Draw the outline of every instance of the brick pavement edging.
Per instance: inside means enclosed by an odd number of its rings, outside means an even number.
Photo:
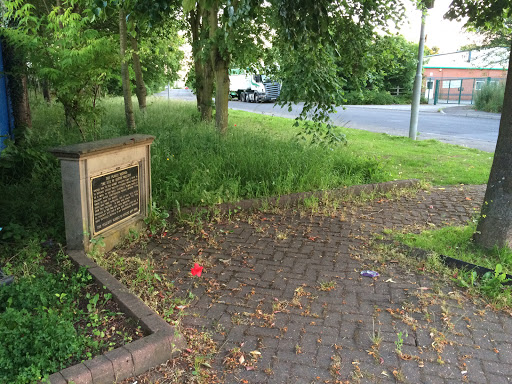
[[[319,198],[328,197],[336,198],[352,196],[358,196],[363,194],[380,193],[386,193],[393,190],[419,187],[420,183],[419,179],[409,179],[405,180],[398,180],[379,183],[357,185],[331,190],[295,193],[276,197],[252,199],[243,200],[233,203],[225,203],[216,205],[212,207],[191,207],[181,208],[178,213],[177,209],[172,212],[174,216],[181,214],[193,214],[207,212],[214,209],[224,213],[234,210],[240,210],[247,211],[256,210],[267,205],[284,208],[290,207],[296,205],[305,199],[313,197]]]
[[[111,384],[145,372],[158,365],[164,363],[181,350],[186,347],[186,341],[175,329],[161,318],[123,285],[110,274],[85,255],[84,251],[69,251],[69,256],[77,265],[86,267],[97,283],[108,290],[123,312],[139,323],[144,331],[149,335],[89,360],[80,363],[53,374],[49,378],[51,384],[64,384],[68,383],[81,384]]]

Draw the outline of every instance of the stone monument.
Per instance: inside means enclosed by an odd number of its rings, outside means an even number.
[[[67,246],[68,250],[83,250],[88,251],[97,244],[103,244],[105,252],[111,249],[129,233],[130,229],[141,230],[144,226],[143,218],[147,217],[151,202],[151,188],[150,147],[155,137],[148,135],[135,134],[129,136],[59,147],[50,150],[61,162],[62,185]]]

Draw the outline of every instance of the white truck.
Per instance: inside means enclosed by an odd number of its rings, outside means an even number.
[[[236,98],[240,101],[247,102],[258,102],[275,101],[278,97],[280,93],[281,87],[280,83],[271,80],[264,75],[247,73],[246,71],[234,69],[230,71],[230,98]]]

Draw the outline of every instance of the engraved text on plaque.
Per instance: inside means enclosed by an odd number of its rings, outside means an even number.
[[[91,182],[94,232],[96,233],[115,224],[124,219],[140,212],[139,183],[139,165],[129,167],[96,177],[91,178]]]

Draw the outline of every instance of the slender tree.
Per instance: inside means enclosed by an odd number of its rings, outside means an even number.
[[[136,128],[133,111],[133,105],[131,101],[131,88],[129,72],[128,51],[128,41],[132,49],[130,51],[132,59],[136,85],[135,90],[139,105],[139,109],[144,113],[146,110],[146,103],[147,89],[144,80],[140,51],[140,47],[144,42],[140,39],[142,35],[139,31],[146,29],[150,30],[160,25],[165,24],[167,18],[176,16],[177,5],[175,0],[125,0],[121,1],[115,0],[104,1],[92,0],[94,12],[100,15],[104,18],[114,9],[118,8],[119,12],[119,22],[120,50],[122,59],[121,74],[126,117],[128,129],[134,132]],[[176,31],[172,30],[171,35]],[[165,67],[160,70],[164,71]]]
[[[41,85],[43,96],[43,97],[48,104],[51,104],[51,93],[50,84],[48,80],[46,79],[42,79],[41,81]]]
[[[119,9],[119,24],[121,69],[121,74],[125,111],[125,115],[127,127],[130,132],[136,132],[136,126],[133,109],[132,97],[129,73],[129,64],[126,55],[128,35],[126,20],[126,15],[124,10],[121,6]]]
[[[201,115],[201,121],[212,121],[212,97],[214,86],[214,79],[212,65],[210,58],[209,52],[206,52],[205,42],[207,41],[207,30],[209,11],[198,4],[196,8],[192,10],[188,13],[188,19],[192,40],[192,52],[194,61],[195,83],[197,107]]]
[[[144,82],[143,77],[142,67],[140,59],[137,39],[134,35],[130,35],[130,40],[131,44],[132,52],[133,67],[135,76],[136,84],[136,94],[138,101],[139,108],[143,114],[146,110],[146,103],[147,91],[146,86]]]
[[[163,84],[173,84],[178,78],[178,74],[184,54],[181,48],[185,40],[179,35],[178,31],[183,29],[181,20],[169,19],[162,19],[162,23],[152,24],[151,28],[138,29],[137,37],[138,47],[144,83],[148,94],[151,90],[160,88]]]
[[[4,21],[11,20],[17,22],[16,27],[6,28],[2,31],[18,50],[24,53],[23,63],[30,63],[30,75],[41,83],[51,83],[56,100],[62,104],[66,122],[69,127],[77,127],[84,141],[88,135],[87,129],[92,128],[91,134],[95,132],[94,125],[98,117],[96,102],[99,87],[112,76],[112,68],[118,66],[119,57],[113,44],[112,31],[100,31],[93,28],[93,19],[80,0],[69,0],[62,3],[62,7],[55,2],[35,0],[29,3],[14,0],[4,2],[5,10],[2,16]]]
[[[210,48],[211,62],[215,76],[216,90],[215,95],[216,119],[216,126],[218,131],[222,134],[227,133],[228,119],[229,83],[229,69],[231,54],[228,48],[222,45],[222,39],[225,37],[223,31],[219,27],[219,1],[215,0],[209,13],[208,23],[209,27],[209,36],[211,44]]]

